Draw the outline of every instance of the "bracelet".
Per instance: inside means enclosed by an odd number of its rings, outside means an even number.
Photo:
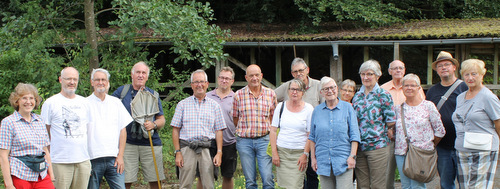
[[[302,153],[304,154],[308,157],[309,157],[309,153],[305,152]]]
[[[222,154],[222,150],[217,150],[217,152],[221,152]]]

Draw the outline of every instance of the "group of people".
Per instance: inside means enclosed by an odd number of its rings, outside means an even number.
[[[104,177],[111,188],[130,188],[131,184],[136,181],[140,163],[145,181],[149,182],[151,188],[158,188],[154,162],[149,140],[141,135],[139,136],[132,130],[138,122],[132,118],[131,101],[139,91],[148,90],[152,95],[157,93],[145,86],[149,73],[149,68],[145,62],[138,62],[133,66],[131,73],[132,83],[119,87],[112,95],[108,95],[110,74],[107,70],[99,68],[92,71],[90,81],[94,92],[86,98],[76,94],[79,79],[79,73],[74,67],[67,67],[62,70],[59,77],[61,91],[44,102],[41,109],[41,115],[34,114],[33,110],[39,107],[41,100],[36,87],[31,84],[19,83],[11,94],[9,100],[16,112],[2,120],[0,128],[0,161],[5,188],[71,188],[76,189],[99,188],[101,182]],[[143,128],[148,131],[158,130],[164,126],[165,120],[161,106],[161,101],[155,94],[155,101],[159,106],[159,112],[155,114],[153,118],[142,123]],[[155,149],[158,169],[161,173],[159,178],[164,180],[161,141],[157,131],[152,133],[152,141]]]
[[[247,85],[234,93],[231,88],[236,74],[231,67],[225,67],[217,71],[217,87],[207,93],[209,83],[207,74],[202,70],[193,71],[190,79],[193,95],[178,102],[171,122],[175,161],[181,188],[192,188],[194,180],[198,177],[197,188],[214,188],[214,180],[219,171],[222,178],[222,188],[234,188],[233,177],[239,156],[247,188],[257,188],[257,169],[261,175],[263,189],[274,188],[273,164],[276,168],[277,185],[284,188],[318,188],[318,183],[324,188],[353,188],[354,177],[358,188],[394,188],[395,168],[399,170],[402,188],[425,188],[425,184],[406,177],[402,171],[409,144],[427,150],[437,150],[437,162],[441,188],[454,188],[456,178],[461,188],[492,188],[498,157],[500,125],[500,103],[496,95],[484,86],[483,78],[486,73],[484,61],[472,59],[462,62],[460,73],[464,81],[458,79],[455,73],[460,64],[449,52],[441,51],[432,66],[441,79],[424,94],[418,75],[405,73],[405,65],[400,59],[389,63],[388,73],[393,79],[379,87],[378,80],[382,74],[380,64],[374,60],[365,61],[359,69],[362,86],[357,92],[354,80],[344,80],[339,87],[334,79],[326,76],[317,81],[309,76],[309,67],[303,59],[295,58],[291,65],[291,73],[294,78],[273,90],[262,85],[263,73],[258,65],[247,66],[245,77]],[[157,188],[153,158],[148,139],[141,135],[141,125],[147,131],[156,131],[165,125],[161,103],[156,92],[145,86],[150,68],[143,62],[139,62],[131,69],[132,84],[119,87],[112,96],[108,95],[110,73],[103,69],[93,70],[91,81],[95,92],[86,99],[75,94],[79,71],[70,67],[63,69],[60,76],[61,92],[43,103],[41,116],[32,113],[41,100],[34,85],[20,83],[9,99],[16,112],[2,120],[0,130],[0,163],[7,188],[30,185],[65,188],[89,188],[98,188],[103,175],[111,188],[130,188],[130,184],[136,181],[140,161],[144,177],[152,188]],[[139,123],[131,117],[131,104],[134,96],[144,89],[156,98],[160,110],[152,120]],[[161,144],[158,132],[153,132],[152,140],[161,180],[164,179]],[[24,160],[42,158],[45,164],[28,164]]]

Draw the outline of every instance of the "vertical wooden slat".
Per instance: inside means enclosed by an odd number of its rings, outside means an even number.
[[[433,46],[431,45],[428,46],[427,57],[428,66],[427,71],[427,85],[431,85],[433,84],[432,81],[433,72],[432,68],[433,56]]]
[[[395,42],[397,43],[394,43],[394,55],[393,53],[394,59],[392,60],[401,60],[400,55],[400,47],[399,43]]]
[[[255,52],[255,48],[253,46],[250,50],[250,64],[256,64]]]
[[[369,46],[364,46],[363,57],[364,55],[364,61],[370,60],[368,59],[370,58],[369,51]]]
[[[275,56],[276,74],[276,86],[277,86],[281,85],[282,79],[281,80],[282,72],[282,66],[281,62],[282,56],[281,58],[282,49],[280,47],[276,47],[275,54],[276,54]]]
[[[217,81],[221,67],[222,69],[224,62],[225,61],[217,60],[215,66],[215,86],[218,87],[218,83]]]
[[[309,67],[309,48],[305,47],[307,48],[304,48],[304,57],[303,58],[307,66]]]
[[[495,44],[494,57],[494,64],[493,62],[494,69],[493,84],[496,85],[498,84],[498,74],[499,58],[499,44]]]

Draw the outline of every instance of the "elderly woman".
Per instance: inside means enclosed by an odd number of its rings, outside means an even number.
[[[311,131],[309,137],[311,149],[311,166],[320,176],[320,180],[321,188],[337,188],[342,189],[353,188],[353,170],[356,164],[356,157],[358,145],[360,141],[360,136],[356,113],[352,107],[348,102],[342,101],[338,98],[338,92],[336,83],[331,77],[323,77],[320,82],[321,88],[321,95],[325,98],[325,102],[315,107],[312,118]]]
[[[396,161],[400,176],[402,187],[402,189],[409,189],[426,188],[425,184],[411,179],[407,177],[403,174],[403,167],[406,155],[408,149],[407,138],[410,140],[411,144],[422,149],[429,150],[433,150],[440,140],[445,134],[445,130],[439,113],[435,105],[430,101],[424,100],[419,91],[421,89],[419,76],[413,74],[408,74],[402,78],[402,85],[403,93],[407,100],[400,106],[396,106],[395,110],[397,114],[396,131],[395,154]],[[406,130],[408,135],[406,135],[402,125],[403,119],[405,124]],[[404,108],[404,118],[401,114],[401,108]]]
[[[288,100],[278,104],[275,110],[271,126],[270,140],[272,151],[272,161],[276,168],[278,186],[285,188],[303,188],[303,183],[308,161],[309,149],[309,144],[307,137],[309,136],[312,112],[314,108],[309,104],[302,100],[306,87],[302,80],[294,79],[289,83],[288,90]],[[279,134],[277,137],[277,129],[280,128]]]
[[[378,80],[382,74],[379,63],[374,60],[368,60],[361,65],[359,72],[362,82],[362,86],[353,99],[353,107],[357,114],[361,138],[360,146],[358,150],[358,156],[356,170],[355,169],[358,188],[370,188],[374,189],[381,188],[386,189],[387,176],[386,171],[390,154],[388,146],[390,138],[392,138],[394,133],[394,125],[396,120],[396,116],[393,107],[393,102],[389,92],[379,87]]]
[[[31,112],[40,105],[41,99],[36,88],[30,84],[19,83],[11,94],[9,100],[11,104],[14,108],[15,112],[1,121],[0,132],[0,162],[3,177],[6,188],[54,188],[51,178],[54,179],[51,164],[49,152],[47,148],[49,144],[49,137],[45,125],[38,115]],[[30,163],[29,161],[35,159],[37,163]]]
[[[349,79],[345,79],[347,80],[342,81],[340,85],[340,91],[339,89],[340,95],[340,99],[346,102],[352,103],[351,102],[353,97],[356,91],[356,86],[355,82]]]
[[[456,109],[452,116],[452,120],[455,125],[457,137],[455,141],[455,147],[457,151],[458,165],[458,177],[460,188],[493,188],[495,173],[497,165],[499,145],[500,121],[500,102],[496,95],[483,85],[483,78],[486,72],[485,65],[483,61],[476,59],[469,59],[462,62],[460,73],[469,89],[465,92],[457,96],[457,104]]]

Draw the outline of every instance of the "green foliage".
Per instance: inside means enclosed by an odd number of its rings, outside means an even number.
[[[342,22],[354,21],[366,24],[370,26],[379,26],[388,25],[402,21],[402,17],[398,15],[404,12],[403,10],[396,8],[394,4],[384,2],[376,0],[357,1],[343,0],[339,1],[321,0],[294,0],[296,4],[302,11],[306,12],[313,21],[314,24],[317,25],[324,20],[330,20],[334,19],[335,21]]]

